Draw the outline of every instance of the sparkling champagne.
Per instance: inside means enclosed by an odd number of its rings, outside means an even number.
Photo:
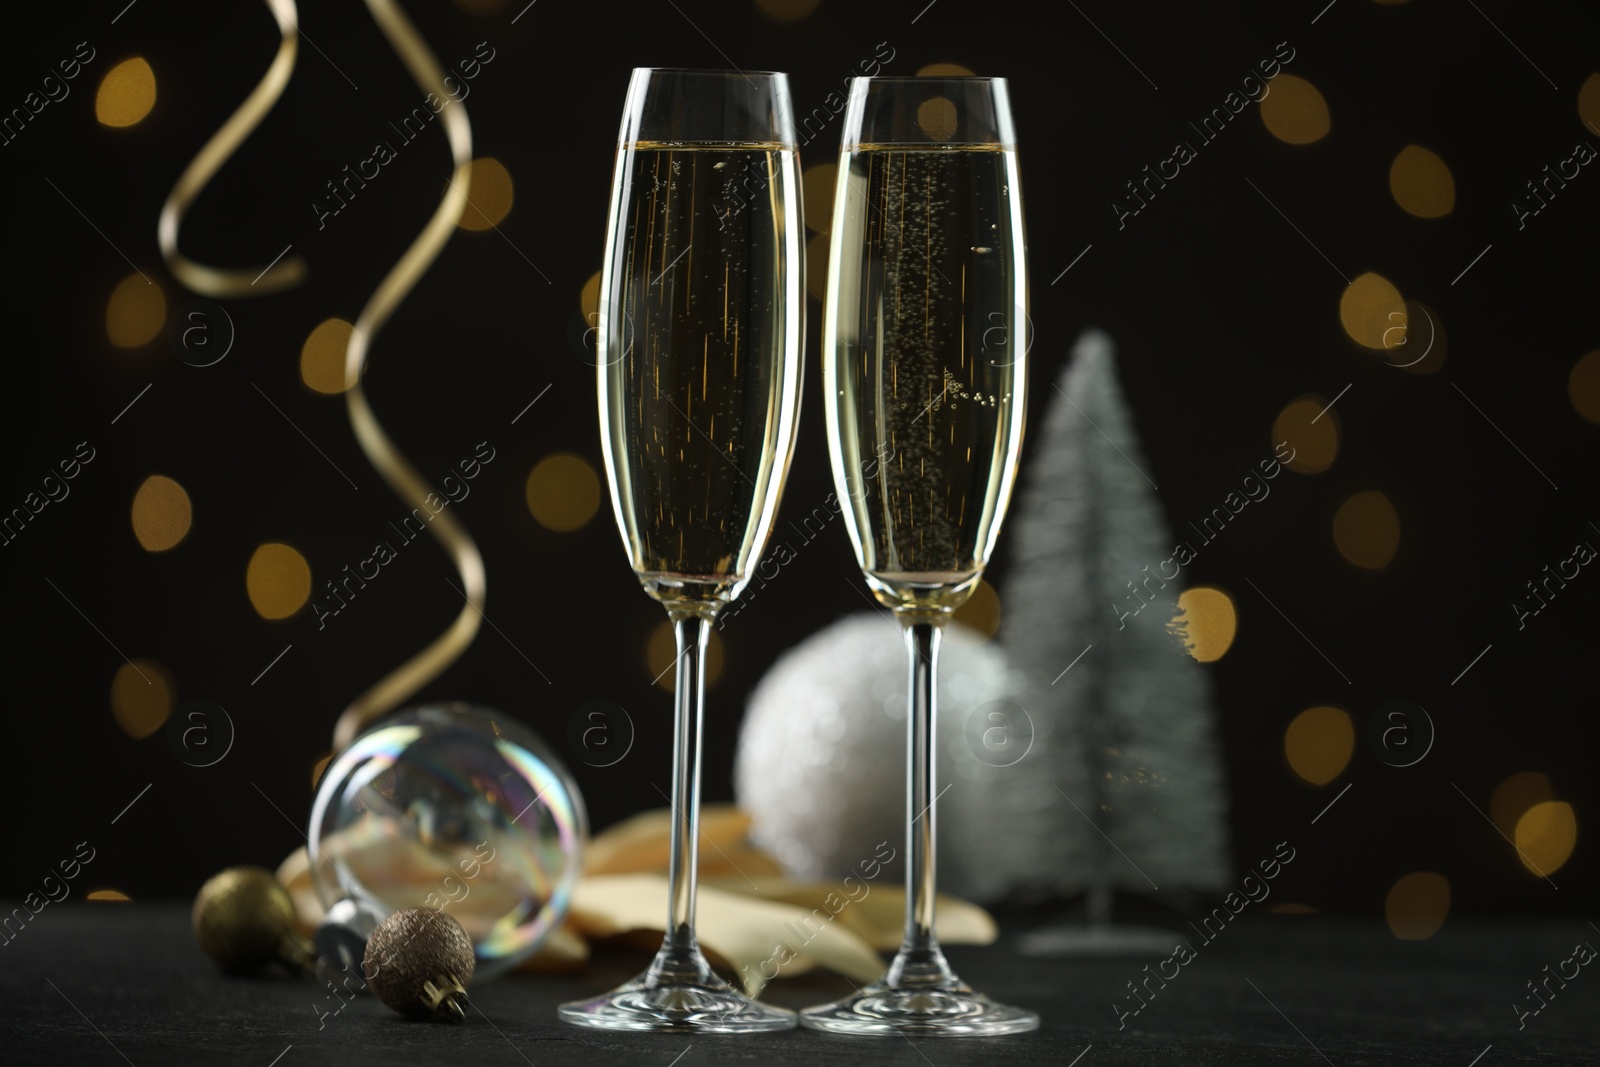
[[[640,142],[621,148],[602,284],[599,413],[616,517],[635,570],[648,593],[665,603],[727,601],[743,587],[770,531],[792,453],[801,380],[804,315],[802,243],[795,150],[774,144],[708,144]]]
[[[823,346],[830,439],[835,442],[834,472],[859,560],[877,597],[889,606],[949,609],[969,597],[987,562],[1012,490],[1024,424],[1027,333],[1025,256],[1015,153],[995,144],[913,148],[865,145],[847,150],[840,162]]]

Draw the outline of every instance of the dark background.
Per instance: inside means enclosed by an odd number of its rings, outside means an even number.
[[[466,699],[515,713],[568,755],[597,828],[661,801],[668,778],[669,695],[652,682],[643,647],[662,617],[630,575],[606,507],[578,533],[549,533],[528,514],[523,481],[543,455],[572,450],[600,467],[592,369],[579,349],[579,288],[599,266],[615,136],[629,69],[639,64],[788,70],[798,114],[808,113],[887,40],[900,75],[942,60],[1011,79],[1026,200],[1039,398],[1086,324],[1110,331],[1151,475],[1174,525],[1209,510],[1269,448],[1273,417],[1293,396],[1338,393],[1343,445],[1332,470],[1275,482],[1282,499],[1203,552],[1186,579],[1230,589],[1241,613],[1236,645],[1212,670],[1230,775],[1236,857],[1247,863],[1354,781],[1343,824],[1285,874],[1282,894],[1325,910],[1377,911],[1398,876],[1425,868],[1450,877],[1457,911],[1581,911],[1595,882],[1597,629],[1589,571],[1520,633],[1509,602],[1592,531],[1600,434],[1567,400],[1570,367],[1597,343],[1595,240],[1600,179],[1590,166],[1520,233],[1510,205],[1525,181],[1600,135],[1578,122],[1577,89],[1598,64],[1588,5],[1348,1],[1212,5],[1001,2],[823,3],[800,23],[777,23],[746,0],[539,4],[476,15],[437,0],[407,8],[446,67],[486,40],[498,51],[467,100],[478,155],[501,159],[517,185],[503,234],[459,232],[377,341],[367,381],[373,406],[418,469],[435,479],[486,438],[498,452],[457,511],[484,549],[492,621],[459,663],[418,697]],[[235,350],[214,368],[187,367],[164,339],[130,353],[106,343],[104,304],[132,261],[164,288],[171,312],[192,298],[164,268],[155,242],[158,210],[180,171],[259,79],[278,46],[272,18],[258,3],[183,5],[113,2],[9,11],[0,102],[9,110],[83,39],[99,51],[65,102],[51,105],[0,153],[8,187],[3,506],[11,508],[84,439],[98,458],[1,553],[9,613],[3,791],[13,829],[0,895],[22,896],[85,838],[99,851],[88,880],[138,898],[187,895],[222,865],[275,864],[300,843],[314,766],[345,703],[447,626],[461,605],[444,555],[420,540],[320,633],[310,610],[273,624],[251,610],[242,575],[257,543],[283,539],[310,560],[317,588],[405,513],[356,448],[340,399],[311,393],[297,372],[303,338],[330,315],[350,319],[435,208],[449,160],[438,130],[411,146],[320,233],[310,203],[420,97],[360,2],[303,4],[300,59],[284,98],[198,201],[182,233],[185,252],[207,264],[263,264],[290,242],[311,264],[307,285],[266,299],[223,301],[238,330]],[[745,695],[782,650],[863,603],[843,529],[815,542],[724,631],[727,669],[710,693],[705,799],[731,800],[730,767]],[[1330,105],[1333,132],[1313,145],[1289,146],[1268,135],[1253,106],[1120,233],[1108,204],[1282,40]],[[1357,721],[1394,697],[1426,706],[1439,732],[1430,757],[1407,770],[1384,766],[1361,739],[1346,774],[1320,790],[1301,782],[1283,760],[1283,727],[1302,708],[1337,703]],[[180,763],[161,732],[136,742],[118,730],[107,702],[119,650],[167,664],[182,699],[217,701],[238,728],[229,757],[205,770]],[[1402,374],[1345,338],[1337,315],[1341,278],[1374,269],[1435,311],[1449,340],[1445,367],[1431,377]],[[1542,771],[1577,812],[1580,842],[1552,892],[1474,810],[1509,773]],[[1338,555],[1328,531],[1337,504],[1363,488],[1387,492],[1402,517],[1401,550],[1386,570],[1361,572]],[[1404,214],[1388,193],[1388,161],[1414,141],[1448,160],[1458,189],[1454,213],[1428,222]],[[128,502],[150,472],[174,476],[192,496],[195,526],[178,549],[152,556],[131,536]],[[818,302],[810,300],[807,406],[781,520],[808,512],[831,491],[817,388]],[[603,770],[569,757],[568,718],[594,698],[626,707],[640,735],[630,756]],[[128,130],[95,123],[92,91],[107,69],[133,53],[151,62],[160,92],[154,112]],[[1251,578],[1350,676],[1348,685],[1247,586]],[[807,166],[835,155],[838,121],[801,153]],[[322,458],[254,388],[259,387],[328,455]],[[1005,538],[992,573],[1004,603]]]

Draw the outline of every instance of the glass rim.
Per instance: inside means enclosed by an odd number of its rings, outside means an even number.
[[[1000,76],[966,75],[956,76],[952,75],[928,76],[906,75],[875,75],[873,76],[855,76],[851,78],[852,83],[891,83],[914,84],[937,84],[941,83],[968,84],[983,82],[994,83],[1006,83],[1008,78]]]
[[[736,68],[700,68],[669,66],[660,67],[632,67],[634,73],[642,72],[672,74],[684,74],[729,77],[787,77],[787,72],[759,70],[743,70]]]

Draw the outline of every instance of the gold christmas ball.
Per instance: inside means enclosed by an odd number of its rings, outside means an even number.
[[[434,909],[412,907],[395,912],[378,925],[367,942],[363,970],[371,990],[388,1006],[403,1015],[453,1021],[463,1018],[466,989],[474,973],[475,961],[472,941],[456,918]]]
[[[221,871],[206,882],[197,894],[192,913],[193,931],[202,950],[226,973],[248,973],[276,960],[295,962],[295,943],[299,939],[293,902],[286,889],[265,869],[252,866],[236,866]]]

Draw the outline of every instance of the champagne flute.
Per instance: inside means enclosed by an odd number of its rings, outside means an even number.
[[[904,941],[886,976],[849,998],[802,1011],[802,1026],[853,1034],[996,1035],[1038,1028],[1037,1014],[997,1003],[967,987],[948,966],[935,934],[935,700],[940,627],[977,586],[992,551],[1015,481],[1025,416],[1027,289],[1020,189],[1006,82],[998,78],[880,78],[854,78],[846,113],[833,216],[823,347],[827,426],[834,478],[858,560],[875,598],[892,610],[903,628],[909,654],[907,900]]]
[[[697,945],[694,928],[705,653],[713,619],[745,587],[773,526],[796,437],[803,365],[803,236],[796,142],[786,76],[782,74],[639,68],[632,74],[619,141],[602,280],[598,381],[599,415],[612,504],[633,567],[646,592],[664,605],[675,629],[677,652],[668,917],[663,946],[645,973],[603,997],[561,1005],[560,1017],[577,1025],[616,1030],[734,1033],[792,1028],[795,1014],[750,1000],[713,972]]]

